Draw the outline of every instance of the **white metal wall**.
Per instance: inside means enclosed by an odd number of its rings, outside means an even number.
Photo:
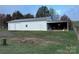
[[[8,23],[8,30],[15,30],[15,23]]]
[[[47,31],[47,21],[33,21],[31,22],[20,22],[12,23],[8,23],[8,30],[26,30],[31,31],[29,30],[34,31]],[[27,24],[27,28],[26,26]]]

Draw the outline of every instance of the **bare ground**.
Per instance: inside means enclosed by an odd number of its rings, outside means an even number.
[[[40,45],[44,46],[48,44],[61,44],[61,42],[55,41],[54,40],[52,41],[40,38],[33,37],[29,38],[31,37],[15,37],[10,39],[12,40],[12,41],[17,43],[21,43],[25,44],[28,43],[29,44]]]
[[[61,42],[57,41],[52,40],[54,41],[47,40],[43,38],[31,37],[20,37],[16,36],[16,34],[12,32],[6,31],[1,31],[0,33],[0,37],[1,39],[5,38],[17,43],[21,43],[25,44],[25,43],[37,45],[36,44],[42,45],[46,46],[44,45],[51,44],[61,44]]]

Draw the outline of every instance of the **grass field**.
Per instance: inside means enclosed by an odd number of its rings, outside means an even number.
[[[0,53],[13,54],[13,53],[16,54],[20,54],[18,53],[22,54],[21,53],[25,54],[23,53],[27,54],[25,53],[31,54],[32,53],[37,54],[41,54],[41,53],[45,54],[49,54],[56,53],[54,54],[59,53],[79,53],[79,48],[78,47],[79,43],[77,39],[76,40],[76,36],[74,32],[72,31],[68,32],[64,32],[60,31],[62,32],[58,32],[48,31],[49,32],[41,31],[21,31],[23,32],[19,31],[13,31],[9,32],[11,33],[15,36],[10,37],[6,37],[7,39],[7,41],[8,45],[6,46],[2,46],[2,40],[0,40]]]

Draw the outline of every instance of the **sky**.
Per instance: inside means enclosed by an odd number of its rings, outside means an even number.
[[[37,11],[39,8],[40,7],[43,5],[0,5],[0,13],[3,14],[11,14],[16,11],[19,11],[23,14],[31,13],[31,14],[35,15]],[[70,17],[72,21],[73,20],[76,21],[74,20],[79,20],[79,5],[45,5],[43,6],[47,6],[49,10],[51,8],[55,9],[60,16],[64,15],[64,14]]]

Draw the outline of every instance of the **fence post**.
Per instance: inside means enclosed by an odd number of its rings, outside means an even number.
[[[7,44],[7,39],[2,39],[2,45],[6,46]]]

